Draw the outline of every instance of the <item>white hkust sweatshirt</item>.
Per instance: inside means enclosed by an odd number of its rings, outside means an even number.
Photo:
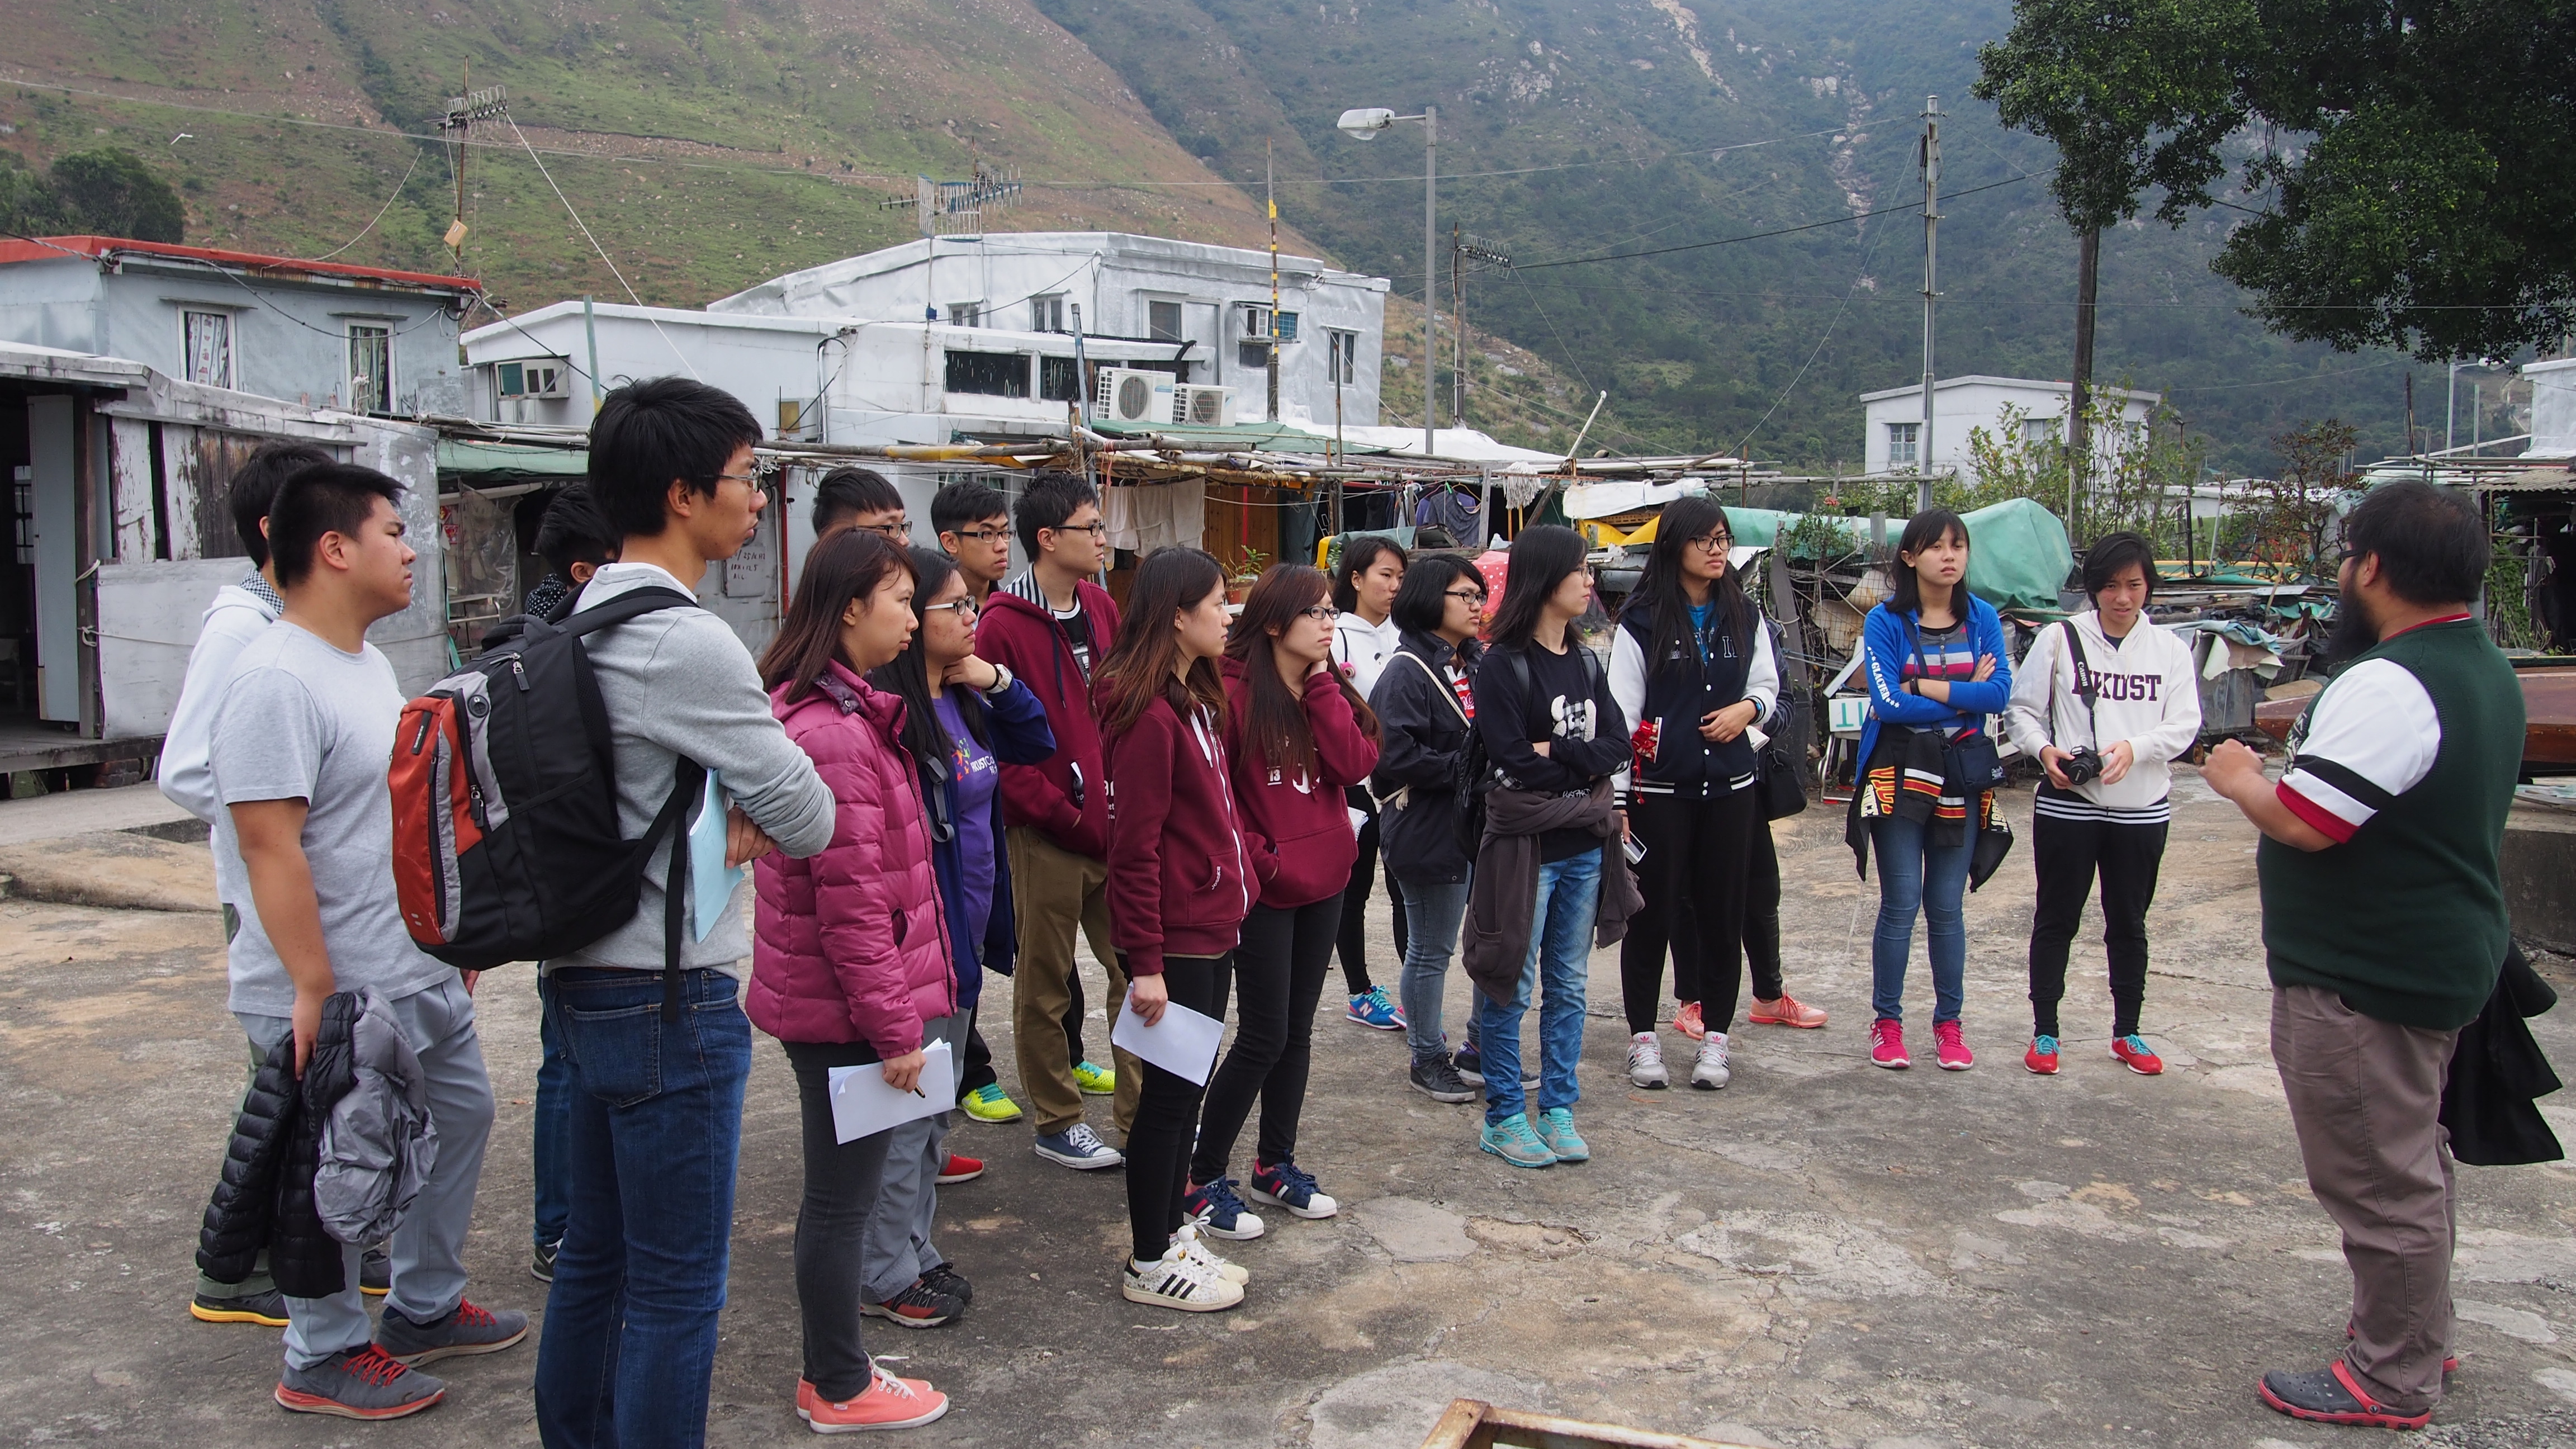
[[[2065,630],[2053,624],[2042,630],[2014,671],[2014,686],[2005,722],[2012,741],[2035,760],[2046,744],[2071,752],[2089,745],[2099,750],[2125,740],[2135,753],[2132,769],[2116,785],[2094,780],[2078,787],[2071,798],[2050,788],[2035,802],[2035,811],[2062,818],[2146,824],[2169,820],[2170,761],[2192,748],[2202,722],[2196,675],[2188,646],[2174,633],[2142,620],[2117,642],[2102,633],[2097,611],[2072,616],[2097,693],[2090,713],[2078,692],[2077,661],[2066,647]]]

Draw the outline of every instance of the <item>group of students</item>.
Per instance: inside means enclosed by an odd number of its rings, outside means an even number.
[[[666,936],[666,860],[650,855],[633,917],[542,966],[533,1269],[550,1287],[534,1397],[548,1445],[687,1443],[703,1435],[754,1026],[781,1042],[798,1087],[805,1173],[794,1254],[805,1349],[796,1411],[821,1433],[929,1423],[948,1403],[930,1384],[889,1374],[862,1346],[863,1318],[930,1328],[966,1310],[974,1288],[935,1245],[936,1187],[982,1171],[946,1146],[945,1114],[841,1142],[831,1074],[871,1066],[899,1092],[944,1060],[960,1106],[987,1122],[1017,1118],[976,1026],[985,969],[1012,975],[1013,1046],[1040,1156],[1081,1171],[1125,1165],[1132,1241],[1117,1274],[1127,1300],[1196,1312],[1240,1304],[1250,1272],[1208,1246],[1265,1232],[1253,1204],[1320,1219],[1338,1206],[1296,1158],[1315,1019],[1337,945],[1353,1023],[1405,1033],[1412,1086],[1445,1103],[1485,1100],[1479,1147],[1520,1168],[1588,1159],[1575,1119],[1589,951],[1619,941],[1635,1086],[1667,1085],[1655,1034],[1668,951],[1697,1087],[1724,1087],[1745,956],[1755,963],[1749,1022],[1815,1029],[1827,1018],[1782,988],[1771,814],[1799,782],[1762,768],[1757,748],[1779,709],[1778,641],[1735,579],[1725,511],[1701,498],[1671,503],[1604,667],[1574,631],[1596,602],[1584,542],[1566,528],[1530,527],[1511,543],[1499,607],[1467,560],[1354,538],[1334,570],[1274,566],[1231,608],[1225,571],[1200,549],[1161,548],[1137,564],[1122,608],[1094,581],[1106,559],[1098,495],[1081,477],[1040,472],[1015,501],[975,483],[950,484],[932,506],[940,548],[910,547],[901,496],[873,473],[839,469],[819,491],[816,532],[777,636],[757,661],[712,613],[660,606],[583,637],[611,739],[621,835],[650,835],[676,768],[714,771],[728,803],[727,865],[750,865],[757,905]],[[403,697],[364,631],[411,599],[398,484],[309,449],[274,445],[241,470],[232,505],[255,570],[211,605],[170,732],[164,787],[212,823],[236,1011],[254,1061],[305,1063],[333,993],[366,991],[385,1005],[420,1064],[438,1155],[384,1253],[350,1245],[338,1292],[288,1297],[256,1270],[199,1282],[197,1317],[285,1326],[281,1406],[369,1420],[419,1412],[445,1393],[420,1365],[520,1343],[528,1317],[468,1302],[461,1253],[494,1108],[474,1024],[473,979],[415,947],[397,908],[386,766]],[[2092,731],[2156,705],[2164,725],[2105,747],[2096,784],[2063,774],[2071,718],[2053,694],[2012,695],[1994,613],[1965,590],[1965,527],[1935,513],[1908,524],[1896,594],[1868,620],[1872,724],[1854,830],[1883,863],[1875,1059],[1888,1066],[1913,911],[1930,916],[1943,1066],[1955,1065],[1963,852],[1993,804],[1946,763],[2006,703],[2042,740],[2042,926],[2033,941],[2034,1071],[2052,1069],[2067,939],[2097,863],[2111,903],[2120,1033],[2133,1044],[2144,908],[2161,842],[2162,762],[2191,737],[2153,630],[2134,628],[2152,567],[2112,546],[2103,609],[2070,631],[2066,654]],[[758,422],[727,393],[665,378],[612,392],[592,429],[588,482],[554,501],[537,542],[553,573],[527,607],[557,623],[642,589],[681,596],[759,528]],[[1076,932],[1108,974],[1106,1017],[1157,1025],[1174,1004],[1235,1025],[1205,1084],[1118,1050],[1108,1071],[1085,1058]],[[1381,858],[1398,916],[1400,1007],[1366,976],[1360,914]],[[1477,988],[1453,1052],[1442,1015],[1453,956]],[[1083,1095],[1112,1096],[1123,1152],[1084,1122]],[[1540,1061],[1524,1072],[1522,1022],[1537,1002]],[[2091,666],[2091,651],[2142,653],[2141,672]],[[1234,1149],[1258,1105],[1260,1124],[1240,1178]],[[361,1294],[390,1294],[372,1333]],[[1005,579],[1014,534],[1030,567]]]

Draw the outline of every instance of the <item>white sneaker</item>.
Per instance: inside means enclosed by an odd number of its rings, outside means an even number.
[[[1627,1057],[1627,1071],[1633,1085],[1642,1089],[1665,1089],[1669,1084],[1669,1073],[1664,1063],[1658,1038],[1652,1031],[1636,1033],[1631,1039]]]
[[[1244,1288],[1191,1256],[1184,1245],[1177,1241],[1144,1272],[1132,1260],[1122,1272],[1121,1295],[1129,1301],[1193,1312],[1218,1311],[1236,1306],[1244,1299]]]
[[[1724,1032],[1711,1031],[1701,1040],[1691,1078],[1694,1088],[1713,1090],[1724,1088],[1731,1080],[1727,1036]]]
[[[1207,1248],[1196,1223],[1186,1221],[1174,1238],[1174,1246],[1182,1250],[1191,1260],[1207,1267],[1238,1287],[1249,1282],[1249,1270]]]

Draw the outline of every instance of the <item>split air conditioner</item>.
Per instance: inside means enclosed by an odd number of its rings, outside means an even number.
[[[1175,380],[1168,374],[1155,371],[1102,367],[1097,372],[1096,415],[1104,421],[1136,424],[1167,423],[1175,420]]]
[[[1234,423],[1234,388],[1185,384],[1174,387],[1171,419],[1174,424],[1193,427],[1224,427]]]

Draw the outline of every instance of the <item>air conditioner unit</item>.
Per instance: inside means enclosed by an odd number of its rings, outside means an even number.
[[[1174,424],[1195,427],[1224,427],[1234,423],[1234,388],[1204,385],[1176,385],[1173,390],[1171,419]]]
[[[557,360],[529,360],[497,363],[496,370],[498,396],[505,399],[530,398],[562,398],[568,396],[567,365]]]
[[[1174,420],[1174,380],[1170,375],[1156,371],[1103,367],[1098,370],[1095,413],[1101,420],[1118,423],[1162,423]]]

